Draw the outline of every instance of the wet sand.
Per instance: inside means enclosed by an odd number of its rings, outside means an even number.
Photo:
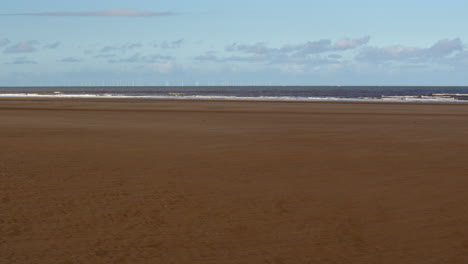
[[[0,99],[0,263],[272,263],[468,263],[468,105],[288,103],[246,102],[89,100],[42,100]]]

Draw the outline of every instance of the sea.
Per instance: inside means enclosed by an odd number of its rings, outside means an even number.
[[[177,86],[129,86],[95,87],[86,86],[74,87],[0,87],[0,97],[33,98],[110,98],[184,100],[229,100],[252,101],[290,101],[313,102],[386,102],[411,103],[435,103],[468,104],[468,87],[418,86]]]

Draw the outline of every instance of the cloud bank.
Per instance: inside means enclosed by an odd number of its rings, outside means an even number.
[[[391,76],[401,76],[408,78],[419,76],[433,77],[435,73],[442,75],[453,74],[454,78],[463,79],[468,66],[468,50],[460,38],[438,40],[425,46],[393,45],[372,45],[369,35],[360,38],[326,39],[318,39],[300,43],[288,43],[284,45],[273,46],[263,42],[253,43],[234,43],[217,49],[211,46],[211,50],[200,50],[189,57],[185,56],[191,47],[192,40],[178,39],[171,41],[159,41],[156,47],[155,42],[143,42],[139,41],[119,43],[111,43],[107,46],[95,44],[92,51],[86,50],[87,46],[76,47],[88,55],[85,59],[71,56],[81,52],[67,53],[67,49],[60,49],[61,42],[48,41],[43,43],[34,40],[18,42],[0,38],[0,44],[7,60],[5,64],[18,64],[11,69],[19,69],[23,63],[25,71],[37,68],[25,64],[56,63],[50,68],[58,72],[63,71],[63,65],[75,63],[80,66],[92,68],[98,64],[97,70],[113,71],[124,68],[133,73],[153,72],[164,75],[178,73],[185,76],[200,76],[207,79],[215,79],[222,75],[233,75],[248,79],[256,79],[256,73],[269,73],[261,78],[268,78],[281,75],[286,80],[295,81],[299,79],[310,80],[311,76],[334,79],[347,78],[351,80],[360,80],[360,78],[376,78],[372,80],[392,80]],[[35,52],[38,56],[42,52],[47,53],[40,62],[26,57],[15,57],[28,55]],[[173,49],[189,49],[183,52],[177,52]]]
[[[229,62],[234,62],[257,63],[269,65],[278,65],[293,64],[293,69],[298,69],[297,65],[326,65],[351,63],[356,64],[371,64],[394,63],[419,64],[423,63],[435,65],[439,64],[454,65],[455,60],[459,65],[466,60],[466,54],[463,43],[459,38],[451,39],[443,39],[436,42],[431,46],[426,48],[420,47],[410,47],[401,45],[387,46],[369,46],[370,36],[365,37],[353,39],[346,38],[334,42],[328,39],[317,40],[299,44],[288,44],[278,48],[272,48],[263,42],[252,44],[238,44],[236,43],[226,46],[222,55],[213,51],[194,57],[194,60],[200,62],[214,62],[218,63]]]
[[[423,62],[440,60],[463,50],[463,42],[458,38],[452,40],[446,39],[440,40],[428,48],[409,47],[400,45],[383,47],[375,47],[373,46],[364,48],[356,57],[357,60],[365,62],[377,63],[381,63],[393,61],[408,62]]]
[[[233,52],[240,52],[258,55],[285,55],[292,54],[301,55],[318,54],[327,52],[340,51],[355,49],[368,43],[370,39],[369,35],[358,39],[343,39],[339,40],[334,43],[330,39],[325,39],[314,41],[310,41],[302,44],[294,45],[289,44],[284,46],[280,48],[268,48],[265,43],[260,42],[256,44],[250,45],[239,45],[235,43],[226,47],[224,51]]]
[[[262,42],[254,44],[238,44],[236,43],[226,46],[224,50],[227,53],[231,56],[218,57],[214,52],[209,52],[194,58],[197,62],[240,62],[259,63],[272,65],[291,64],[295,64],[292,68],[296,70],[304,67],[297,67],[298,64],[302,65],[306,64],[311,65],[327,65],[340,63],[342,56],[336,53],[355,50],[366,45],[370,39],[369,35],[364,37],[355,39],[342,39],[335,42],[329,39],[323,39],[314,41],[310,41],[300,44],[288,44],[278,48],[269,48],[266,43]],[[290,71],[291,67],[285,67]]]
[[[95,11],[73,12],[48,12],[28,13],[6,14],[3,15],[20,16],[47,16],[68,17],[157,17],[172,16],[177,14],[171,12],[162,12],[142,11],[131,9],[112,9],[110,10]]]

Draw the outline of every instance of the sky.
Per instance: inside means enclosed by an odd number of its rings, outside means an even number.
[[[468,15],[468,1],[464,0],[398,0],[388,1],[366,0],[330,0],[326,1],[304,0],[275,1],[257,0],[218,1],[210,0],[173,0],[169,1],[137,0],[130,1],[116,0],[79,0],[16,0],[2,2],[0,13],[0,86],[87,85],[340,85],[468,85]]]

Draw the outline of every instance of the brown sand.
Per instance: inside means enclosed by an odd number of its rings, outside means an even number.
[[[296,103],[78,100],[4,100],[0,100],[0,263],[237,263],[468,263],[468,105],[350,104]]]

